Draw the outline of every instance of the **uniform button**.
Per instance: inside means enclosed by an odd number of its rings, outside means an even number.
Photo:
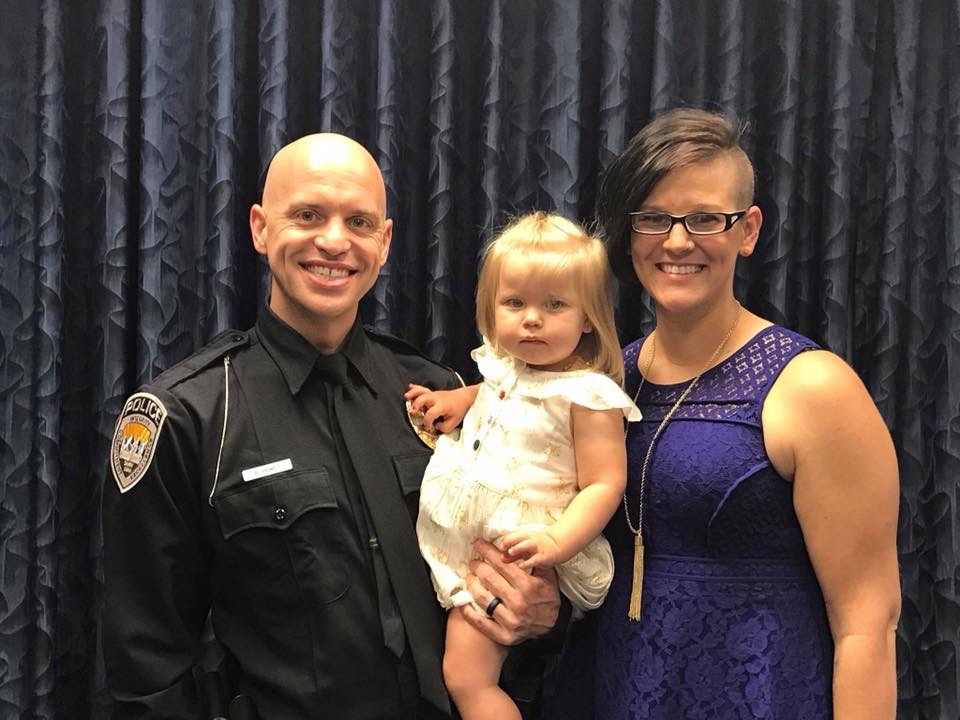
[[[274,514],[276,521],[283,521],[286,515],[286,511],[284,507],[279,506],[275,508]]]
[[[240,342],[244,339],[243,335],[242,335],[238,333],[234,333],[231,337],[232,341],[236,342]]]
[[[474,441],[473,446],[473,450],[475,451],[479,449],[480,443],[479,439],[478,439]]]

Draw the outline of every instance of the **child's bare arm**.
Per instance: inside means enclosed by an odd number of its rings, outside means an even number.
[[[521,567],[552,566],[568,560],[586,547],[588,543],[600,534],[620,504],[626,481],[626,456],[623,426],[623,413],[619,410],[593,410],[573,404],[571,411],[572,433],[578,472],[579,493],[565,510],[559,520],[544,531],[535,533],[521,532],[512,533],[503,538],[502,549],[511,557],[517,559]]]
[[[403,398],[411,403],[411,410],[422,415],[424,427],[428,430],[448,433],[458,426],[476,398],[479,385],[468,386],[451,390],[435,391],[419,385],[410,384]]]

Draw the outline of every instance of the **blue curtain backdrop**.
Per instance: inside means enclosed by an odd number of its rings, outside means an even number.
[[[749,122],[747,141],[757,165],[765,228],[756,254],[738,269],[738,292],[749,308],[811,336],[846,358],[862,376],[894,436],[902,477],[899,536],[904,602],[897,643],[901,718],[960,718],[960,175],[960,2],[956,0],[660,0],[303,0],[0,0],[0,595],[0,717],[106,717],[107,708],[96,646],[101,596],[99,498],[114,421],[124,398],[136,385],[183,358],[224,327],[248,327],[265,296],[266,274],[249,241],[247,215],[272,152],[292,138],[319,129],[348,133],[368,146],[384,170],[396,230],[391,259],[363,311],[369,322],[418,342],[434,357],[463,368],[476,338],[472,316],[477,252],[511,213],[542,207],[589,219],[597,174],[652,114],[681,103],[730,112]],[[640,295],[623,295],[619,315],[625,340],[652,318]]]

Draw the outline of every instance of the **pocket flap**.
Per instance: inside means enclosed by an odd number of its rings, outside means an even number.
[[[305,513],[317,509],[338,507],[327,473],[322,469],[299,471],[272,477],[268,480],[248,484],[232,493],[219,496],[216,507],[222,534],[226,540],[242,531],[253,528],[286,529]]]
[[[419,452],[404,455],[392,456],[392,461],[402,489],[405,495],[419,491],[426,467],[431,457],[431,452]]]

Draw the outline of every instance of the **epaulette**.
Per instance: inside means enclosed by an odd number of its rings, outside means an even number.
[[[209,343],[193,354],[157,376],[150,384],[166,388],[170,388],[197,374],[217,362],[233,350],[248,345],[250,341],[249,331],[226,330],[214,337]]]

